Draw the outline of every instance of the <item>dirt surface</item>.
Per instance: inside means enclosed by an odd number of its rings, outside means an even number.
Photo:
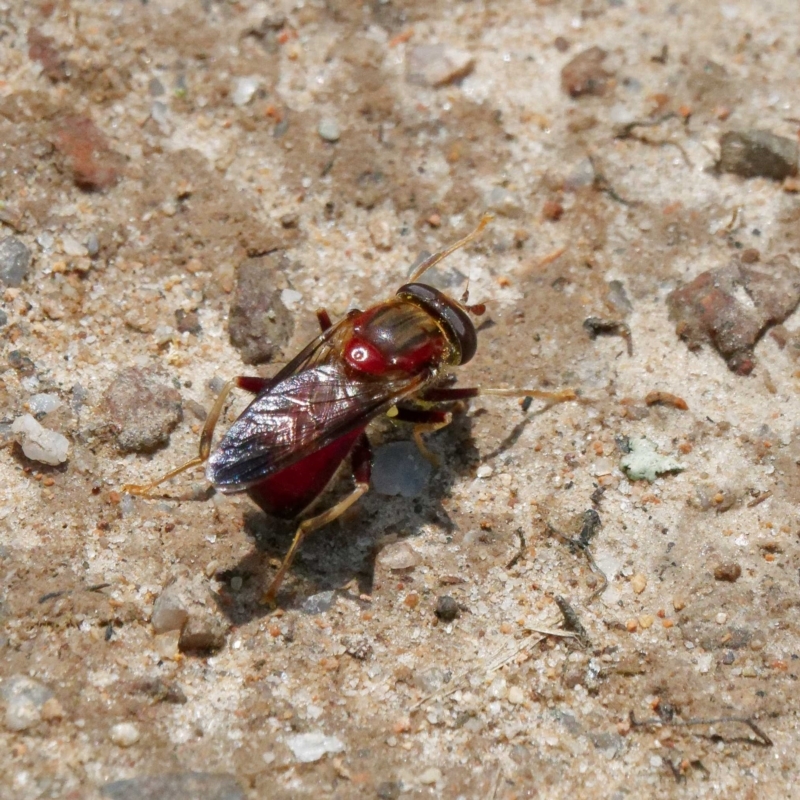
[[[741,256],[761,277],[778,256],[800,268],[796,156],[800,15],[796,2],[579,0],[244,2],[0,1],[0,240],[0,352],[0,795],[4,798],[194,797],[789,798],[797,788],[800,585],[797,313],[755,342],[750,375],[734,374],[715,348],[714,309],[705,306],[703,347],[691,351],[669,318],[668,295]],[[427,441],[443,463],[415,498],[370,495],[304,546],[273,612],[257,602],[293,534],[241,497],[210,496],[200,471],[174,481],[157,500],[125,496],[121,485],[150,480],[195,454],[200,426],[224,380],[238,374],[271,374],[316,334],[315,308],[325,305],[334,318],[392,294],[422,250],[434,251],[469,231],[489,208],[497,217],[480,241],[452,258],[435,279],[459,297],[468,275],[471,302],[487,303],[477,356],[458,376],[463,385],[574,387],[581,400],[546,409],[499,397],[480,399]],[[69,441],[66,462],[50,437],[51,465],[26,457],[39,452],[13,422],[28,414]],[[757,163],[717,168],[721,136],[759,129]],[[654,482],[619,468],[644,437]],[[735,282],[726,286],[727,325],[756,302]],[[410,437],[410,430],[379,420],[373,443]],[[250,349],[241,354],[230,342],[227,316],[235,299],[237,341]],[[574,543],[591,508],[602,522]],[[749,721],[690,725],[726,716]],[[225,425],[247,401],[238,396]]]

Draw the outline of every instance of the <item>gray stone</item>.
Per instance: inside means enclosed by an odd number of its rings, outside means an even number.
[[[797,173],[798,163],[798,145],[796,140],[778,136],[767,131],[756,130],[726,132],[720,139],[720,159],[717,168],[722,172],[734,173],[746,178],[763,177],[781,181]]]
[[[147,452],[167,443],[170,434],[182,418],[181,394],[173,387],[164,383],[165,376],[156,371],[133,367],[124,369],[118,373],[104,394],[103,404],[107,418],[116,435],[118,447],[125,452]]]
[[[189,614],[180,598],[175,591],[171,591],[171,587],[167,587],[155,601],[151,618],[154,631],[158,634],[174,630],[181,630],[189,618]]]
[[[186,772],[152,776],[145,776],[112,782],[99,789],[102,796],[111,800],[245,800],[245,794],[233,775],[197,772]]]
[[[278,256],[269,255],[248,259],[238,266],[236,286],[230,309],[228,325],[231,344],[238,349],[244,362],[248,364],[258,364],[270,361],[276,350],[287,343],[293,331],[293,317],[281,299],[281,293],[287,283],[278,269],[280,262]]]
[[[0,283],[8,287],[19,287],[24,279],[29,275],[31,256],[30,250],[22,241],[15,237],[10,236],[0,240]]]
[[[5,725],[7,729],[18,732],[26,730],[41,720],[41,709],[45,702],[53,696],[53,692],[45,685],[24,675],[14,675],[6,680],[0,687],[0,695],[6,703],[5,718]]]

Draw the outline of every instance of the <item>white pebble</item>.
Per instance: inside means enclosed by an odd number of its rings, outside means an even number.
[[[476,474],[478,478],[484,479],[490,477],[493,473],[493,468],[486,464],[485,464],[478,467]]]
[[[303,763],[309,763],[317,761],[327,754],[344,752],[345,744],[335,736],[327,736],[320,731],[316,731],[292,736],[285,741],[297,761]]]
[[[62,405],[62,401],[54,394],[39,393],[31,396],[28,401],[28,405],[32,414],[34,415],[50,413]]]
[[[109,732],[109,737],[113,743],[121,747],[130,747],[140,740],[140,732],[137,726],[132,723],[125,722],[114,725]]]
[[[424,785],[433,785],[442,779],[442,774],[441,770],[435,767],[430,767],[420,774],[419,778],[419,782]]]
[[[281,291],[281,300],[288,310],[292,310],[302,298],[302,294],[296,290],[287,288]]]
[[[259,85],[259,78],[255,76],[240,77],[235,81],[232,96],[232,100],[235,105],[239,107],[243,107],[249,103],[254,95]]]
[[[335,120],[325,119],[320,122],[318,129],[319,136],[326,141],[333,142],[338,141],[341,135],[341,130]]]
[[[61,434],[41,426],[32,415],[26,414],[17,418],[12,424],[11,429],[12,433],[22,434],[22,450],[26,457],[32,460],[51,465],[57,465],[66,461],[68,456],[69,441]]]
[[[524,694],[520,687],[516,686],[512,686],[508,692],[508,701],[513,704],[518,705],[524,703]]]

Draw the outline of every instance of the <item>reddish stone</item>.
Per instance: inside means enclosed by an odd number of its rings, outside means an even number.
[[[63,155],[77,185],[85,190],[98,190],[108,188],[116,184],[119,179],[124,158],[110,148],[105,137],[90,118],[77,116],[70,116],[62,119],[55,129],[53,143],[57,151]]]
[[[800,269],[794,266],[785,255],[779,255],[767,263],[747,264],[736,258],[728,266],[704,272],[687,285],[673,291],[667,299],[671,317],[676,323],[676,333],[687,342],[690,349],[698,349],[705,343],[711,343],[726,360],[730,369],[741,375],[748,375],[755,366],[753,351],[755,344],[767,328],[782,322],[794,311],[800,301]],[[747,305],[736,297],[737,290],[745,291],[752,303]]]

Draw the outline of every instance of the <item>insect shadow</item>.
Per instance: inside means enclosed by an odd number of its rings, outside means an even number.
[[[292,600],[287,599],[287,606],[301,607],[309,597],[321,592],[340,590],[354,596],[371,594],[375,588],[375,563],[383,547],[391,541],[413,538],[421,533],[423,526],[430,525],[439,530],[444,546],[459,529],[442,504],[451,493],[453,486],[471,475],[481,460],[472,436],[472,418],[467,412],[455,413],[451,424],[427,438],[426,442],[441,459],[441,465],[432,471],[427,487],[415,498],[382,495],[371,490],[346,514],[335,523],[309,536],[292,567]],[[218,599],[220,610],[236,625],[270,613],[260,600],[264,581],[270,570],[269,561],[282,558],[297,529],[293,522],[272,517],[251,506],[244,513],[245,532],[255,547],[230,569],[217,574],[217,578],[226,583],[237,577],[243,579],[242,590]],[[411,426],[388,424],[383,431],[382,443],[410,440]],[[351,479],[343,473],[319,499],[322,506],[333,497],[341,494]]]

